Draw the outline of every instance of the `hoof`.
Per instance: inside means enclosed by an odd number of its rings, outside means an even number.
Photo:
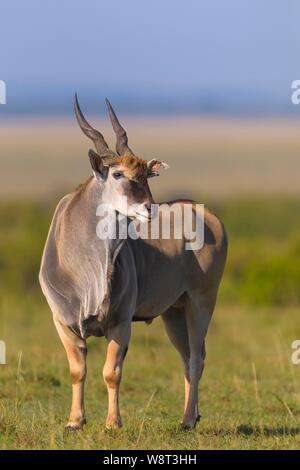
[[[83,429],[84,424],[86,424],[86,420],[85,419],[80,423],[74,423],[70,422],[65,426],[65,430],[68,432],[72,432],[79,431]]]
[[[181,423],[181,428],[184,430],[190,430],[195,429],[197,422],[199,422],[201,418],[201,415],[197,415],[196,419],[188,419],[184,422]]]
[[[106,424],[106,429],[109,430],[116,430],[122,427],[122,422],[119,420],[115,421],[107,421]]]
[[[120,429],[122,426],[122,424],[117,423],[113,423],[111,424],[106,424],[106,430],[108,430],[108,431]]]
[[[181,423],[181,429],[186,431],[189,430],[193,430],[195,427],[196,423],[194,424],[185,423]]]

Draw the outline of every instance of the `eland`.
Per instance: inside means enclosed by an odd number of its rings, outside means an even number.
[[[75,95],[74,107],[77,120],[82,131],[94,144],[96,151],[90,149],[88,155],[92,170],[92,176],[74,191],[61,199],[55,211],[43,253],[39,277],[40,285],[52,311],[54,323],[67,354],[72,384],[72,399],[70,415],[67,428],[71,430],[81,429],[86,422],[84,404],[84,386],[86,374],[87,337],[92,336],[104,336],[108,343],[103,375],[108,391],[108,413],[106,421],[106,428],[116,428],[122,425],[119,407],[119,393],[123,362],[129,345],[132,321],[143,321],[149,324],[156,316],[161,316],[170,340],[179,353],[183,363],[185,387],[185,399],[182,425],[184,429],[194,428],[200,417],[198,403],[198,386],[204,368],[205,352],[205,338],[214,309],[218,290],[226,261],[227,239],[224,226],[214,214],[205,208],[203,214],[203,240],[200,247],[186,249],[186,236],[182,230],[181,237],[174,237],[174,230],[168,238],[163,237],[160,230],[158,237],[100,237],[97,233],[97,209],[104,204],[111,205],[111,213],[123,217],[127,224],[134,222],[137,228],[141,226],[151,228],[155,218],[164,221],[165,213],[158,204],[158,212],[153,211],[155,205],[148,183],[148,178],[158,175],[159,169],[167,168],[167,164],[156,159],[148,161],[134,154],[128,145],[127,135],[108,100],[106,102],[113,129],[116,135],[116,152],[110,150],[102,134],[91,126],[85,118]],[[198,209],[195,200],[176,200],[163,205],[172,208],[190,207],[195,223]],[[112,224],[118,225],[120,218],[110,219]],[[170,218],[171,228],[176,228],[174,219]]]

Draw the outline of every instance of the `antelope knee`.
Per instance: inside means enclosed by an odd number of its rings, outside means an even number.
[[[86,376],[87,371],[86,366],[86,350],[82,350],[80,351],[80,355],[78,358],[74,359],[70,365],[70,371],[71,381],[73,385],[84,381]]]
[[[73,385],[75,385],[85,380],[86,375],[86,371],[85,367],[81,367],[83,368],[75,368],[70,371],[71,381]]]
[[[120,384],[121,376],[121,370],[119,366],[115,368],[109,365],[105,365],[103,371],[103,377],[107,387],[112,388],[118,388],[116,387]]]

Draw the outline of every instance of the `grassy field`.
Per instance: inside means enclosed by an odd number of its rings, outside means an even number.
[[[123,428],[114,432],[105,431],[104,427],[107,404],[106,389],[102,379],[102,371],[105,349],[105,339],[91,339],[89,343],[88,374],[86,393],[86,404],[88,423],[82,432],[72,433],[64,432],[70,399],[70,388],[66,358],[51,322],[49,311],[44,307],[26,312],[14,310],[6,329],[8,364],[1,367],[0,412],[0,448],[5,449],[72,449],[295,449],[300,447],[300,366],[292,365],[290,344],[295,338],[295,331],[300,332],[300,315],[296,309],[268,309],[224,308],[219,304],[208,337],[206,367],[200,389],[202,419],[195,430],[187,432],[182,431],[179,425],[183,403],[183,384],[180,360],[164,333],[160,320],[156,320],[152,325],[134,325],[132,342],[126,360],[121,392],[121,406],[124,424]]]
[[[183,432],[180,428],[183,403],[183,380],[180,359],[168,340],[158,319],[150,325],[134,324],[132,340],[125,364],[121,395],[121,403],[124,425],[118,432],[106,432],[104,427],[107,404],[106,389],[102,379],[102,371],[105,349],[105,339],[90,339],[89,346],[86,403],[88,423],[83,432],[69,434],[64,431],[70,404],[70,383],[66,356],[52,324],[51,314],[39,290],[37,275],[41,253],[54,203],[22,202],[0,203],[0,339],[5,340],[7,347],[7,365],[0,365],[0,449],[72,449],[255,449],[295,449],[300,447],[300,367],[291,363],[291,342],[300,338],[299,292],[300,278],[300,224],[299,220],[300,200],[274,196],[256,199],[233,198],[209,205],[224,221],[229,233],[230,245],[228,263],[214,317],[208,334],[206,367],[200,389],[202,419],[195,431]]]
[[[52,213],[59,196],[72,189],[91,172],[86,158],[88,143],[73,120],[8,121],[1,123],[0,193],[2,200],[0,207],[0,338],[7,344],[7,365],[0,366],[0,448],[53,448],[115,449],[120,448],[174,449],[217,448],[300,448],[300,367],[291,364],[291,342],[300,337],[300,267],[299,128],[298,121],[271,121],[188,118],[131,118],[125,119],[133,148],[147,158],[158,156],[171,164],[171,170],[150,182],[155,196],[162,198],[167,196],[195,195],[219,215],[224,222],[229,234],[229,257],[207,343],[208,356],[200,390],[202,419],[195,431],[183,432],[179,426],[183,404],[183,376],[179,358],[165,335],[159,319],[149,326],[134,324],[132,342],[126,359],[121,397],[124,427],[116,433],[104,431],[107,400],[102,374],[106,340],[91,339],[88,360],[89,370],[86,391],[87,425],[83,432],[70,435],[64,431],[70,404],[70,383],[66,356],[52,324],[51,313],[40,292],[37,277],[42,250]],[[109,140],[112,135],[107,120],[97,123]]]

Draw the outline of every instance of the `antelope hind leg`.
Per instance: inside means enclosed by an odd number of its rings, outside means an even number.
[[[198,404],[198,386],[204,369],[205,349],[205,339],[215,304],[215,299],[213,295],[211,300],[205,299],[199,299],[196,295],[194,296],[190,295],[187,301],[185,309],[189,341],[190,351],[189,371],[190,379],[190,383],[186,405],[182,423],[182,427],[185,429],[193,429],[200,418]]]
[[[184,373],[185,394],[184,413],[185,413],[187,405],[190,387],[190,374],[189,370],[190,352],[187,325],[185,313],[184,309],[180,308],[170,307],[167,311],[162,314],[162,318],[165,326],[166,331],[170,340],[179,353],[181,357],[183,365]]]

